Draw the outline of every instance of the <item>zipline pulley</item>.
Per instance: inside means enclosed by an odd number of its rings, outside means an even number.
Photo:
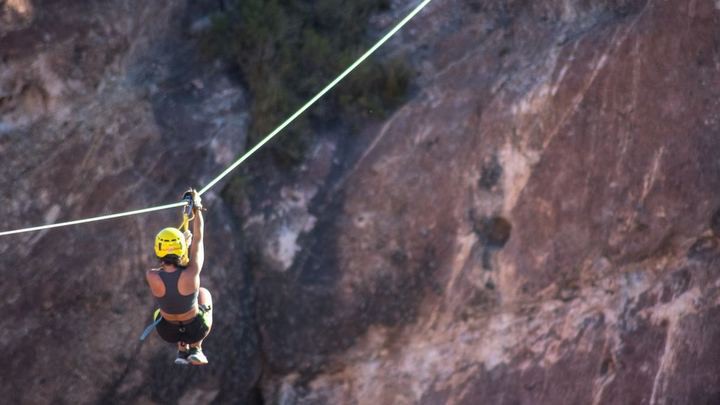
[[[186,204],[183,208],[182,213],[182,224],[177,228],[184,232],[188,230],[188,226],[190,221],[194,219],[193,209],[194,205],[193,198],[191,190],[189,190],[182,196],[182,201]]]

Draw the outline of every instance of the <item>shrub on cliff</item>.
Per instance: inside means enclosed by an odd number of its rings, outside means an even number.
[[[242,0],[233,2],[224,11],[213,16],[211,29],[202,37],[203,48],[213,56],[228,58],[236,63],[252,95],[252,110],[253,122],[250,133],[251,142],[256,141],[269,132],[357,58],[369,46],[366,31],[369,15],[388,7],[388,0],[317,0],[313,1],[267,0]],[[296,161],[301,158],[311,128],[338,117],[352,123],[371,116],[381,117],[398,104],[406,93],[410,78],[410,69],[401,61],[386,61],[370,60],[351,75],[312,109],[285,131],[292,132],[272,143],[271,149],[281,161]]]

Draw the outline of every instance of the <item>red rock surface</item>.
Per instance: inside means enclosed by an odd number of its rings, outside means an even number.
[[[0,396],[13,402],[238,403],[315,404],[319,403],[528,404],[588,403],[691,404],[720,402],[719,209],[720,5],[708,0],[434,1],[384,52],[408,59],[418,72],[412,97],[386,121],[351,137],[327,133],[313,146],[305,164],[290,174],[266,165],[249,180],[250,198],[239,200],[217,190],[209,194],[207,284],[216,295],[218,321],[207,348],[213,364],[205,370],[179,370],[171,366],[172,355],[156,338],[141,346],[136,341],[152,304],[142,284],[141,272],[152,259],[146,247],[155,229],[174,219],[171,213],[0,239],[1,293],[6,299],[0,342],[13,357],[1,372]],[[8,11],[16,2],[3,3],[0,34],[0,158],[3,229],[171,201],[179,188],[209,180],[244,146],[243,91],[219,69],[204,67],[179,25],[201,11],[177,2],[122,2],[87,15],[79,12],[90,3],[78,2],[31,2],[35,14],[23,16]],[[373,22],[380,31],[405,11],[404,1]]]

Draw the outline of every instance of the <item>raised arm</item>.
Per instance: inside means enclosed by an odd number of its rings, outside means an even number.
[[[190,248],[188,270],[194,274],[199,275],[202,269],[204,261],[204,220],[199,196],[194,196],[196,202],[193,208],[194,219],[193,221],[193,240]]]

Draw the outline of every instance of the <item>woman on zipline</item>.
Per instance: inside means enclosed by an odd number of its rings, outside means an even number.
[[[177,343],[178,354],[175,364],[206,365],[208,361],[201,348],[202,341],[208,334],[212,325],[212,297],[207,289],[200,287],[200,275],[204,260],[204,245],[203,241],[204,223],[202,211],[201,198],[195,190],[189,190],[192,199],[193,231],[183,233],[179,229],[170,227],[160,231],[155,238],[155,252],[162,266],[146,271],[146,278],[151,291],[159,306],[159,312],[154,315],[163,317],[156,326],[159,336],[164,340],[171,343]]]

